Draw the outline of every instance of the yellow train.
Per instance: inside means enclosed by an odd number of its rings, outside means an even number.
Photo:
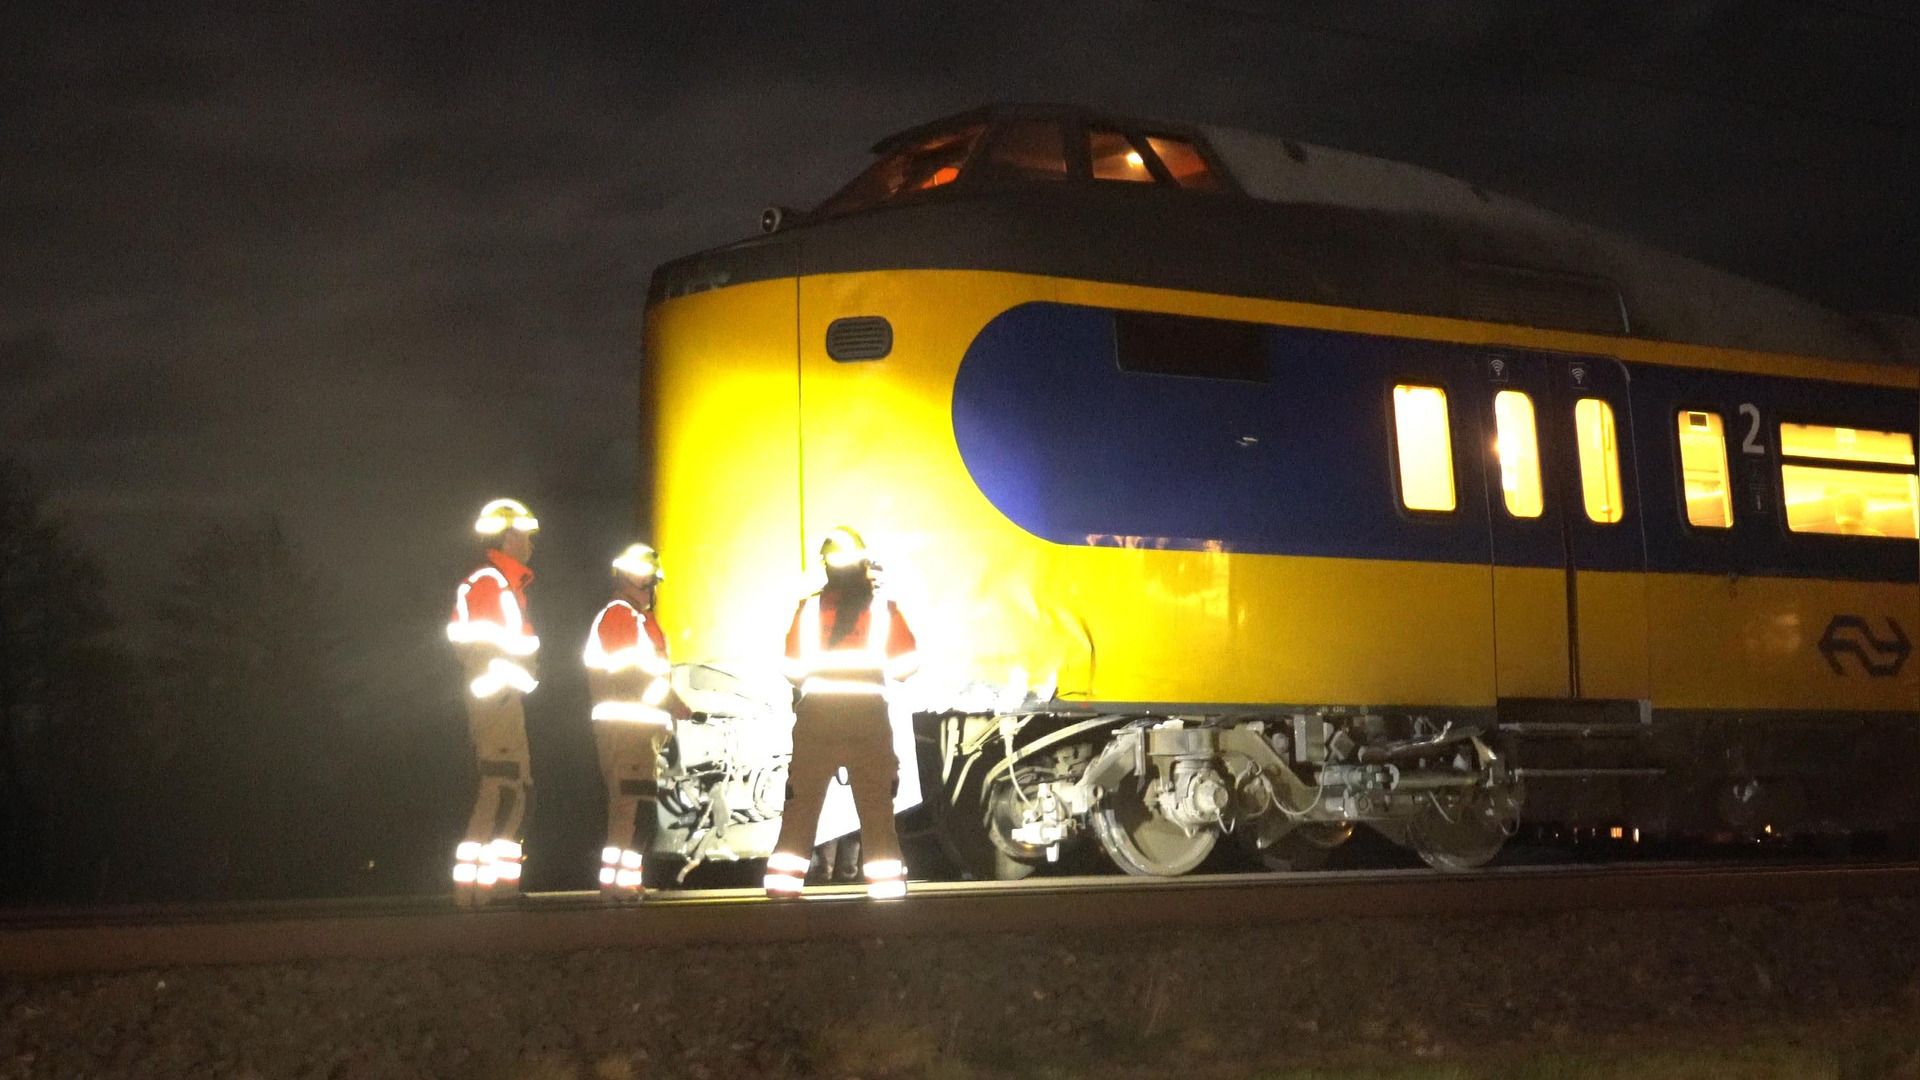
[[[926,786],[946,839],[977,875],[1019,876],[1085,837],[1133,873],[1184,874],[1229,834],[1273,866],[1310,866],[1364,823],[1445,868],[1484,863],[1522,819],[1645,833],[1791,833],[1905,829],[1914,823],[1920,676],[1909,656],[1917,611],[1915,429],[1920,379],[1858,325],[1815,306],[1413,167],[1246,133],[1140,121],[1067,107],[989,106],[884,139],[870,168],[811,213],[769,210],[764,235],[661,266],[647,298],[642,498],[675,577],[664,606],[676,656],[741,673],[768,668],[821,533],[851,523],[883,554],[888,586],[915,616],[928,663],[915,691]]]

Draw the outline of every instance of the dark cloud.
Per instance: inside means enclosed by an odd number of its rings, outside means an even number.
[[[508,490],[553,504],[544,562],[561,583],[597,589],[597,562],[631,524],[640,303],[653,264],[752,231],[760,206],[813,203],[863,164],[867,146],[886,132],[991,99],[1070,100],[1126,112],[1263,129],[1432,167],[1845,307],[1916,311],[1920,180],[1920,32],[1899,4],[1708,0],[1625,9],[1607,4],[1109,2],[987,2],[940,8],[894,4],[626,5],[462,19],[424,5],[335,3],[100,13],[71,5],[24,13],[0,86],[1,173],[0,358],[7,379],[6,446],[47,476],[81,524],[134,571],[151,573],[150,534],[204,516],[278,508],[319,550],[352,552],[354,600],[374,611],[420,602],[460,558],[471,504]]]

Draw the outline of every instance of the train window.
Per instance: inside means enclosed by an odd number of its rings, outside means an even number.
[[[1065,151],[1065,142],[1060,124],[1053,120],[1017,120],[1006,123],[996,132],[985,162],[996,175],[1019,179],[1066,179],[1068,172]]]
[[[821,204],[816,213],[825,216],[858,212],[914,192],[940,187],[956,179],[984,129],[984,125],[974,124],[952,131],[930,136],[883,156],[840,191]]]
[[[1402,502],[1409,510],[1450,512],[1455,509],[1456,501],[1446,397],[1443,389],[1431,386],[1401,384],[1394,387],[1393,398],[1397,454]]]
[[[1791,531],[1836,535],[1914,539],[1920,536],[1920,481],[1911,470],[1916,462],[1911,434],[1832,426],[1783,423],[1780,427],[1782,457],[1818,459],[1808,463],[1782,462],[1781,475],[1788,527]]]
[[[1872,471],[1783,463],[1782,478],[1788,526],[1794,532],[1873,537],[1920,538],[1920,518],[1916,518],[1916,507],[1920,505],[1920,482],[1912,473]]]
[[[1186,189],[1204,191],[1218,191],[1221,185],[1193,143],[1185,140],[1158,136],[1148,136],[1147,140],[1153,152],[1160,160],[1178,186]]]
[[[1495,447],[1500,463],[1503,494],[1507,511],[1515,518],[1538,518],[1544,507],[1534,406],[1529,396],[1521,391],[1505,390],[1495,395],[1496,440]]]
[[[1115,316],[1116,362],[1122,371],[1139,374],[1171,375],[1252,382],[1268,381],[1265,336],[1258,324],[1134,311],[1116,311]]]
[[[1685,499],[1687,520],[1692,525],[1705,528],[1731,528],[1733,510],[1722,416],[1712,412],[1683,410],[1677,416],[1678,441]]]
[[[1844,427],[1782,423],[1780,429],[1782,454],[1790,456],[1893,465],[1915,465],[1913,437],[1903,432],[1886,432]]]
[[[1097,128],[1089,130],[1089,148],[1092,173],[1094,179],[1153,183],[1154,177],[1140,149],[1122,132]]]
[[[1584,398],[1575,403],[1575,424],[1585,509],[1590,520],[1599,523],[1616,523],[1622,520],[1623,512],[1615,423],[1612,409],[1606,401],[1594,398]]]

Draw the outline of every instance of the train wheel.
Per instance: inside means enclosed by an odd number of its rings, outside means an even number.
[[[1009,784],[1003,778],[983,793],[978,779],[970,779],[947,800],[943,800],[938,829],[942,843],[956,863],[971,877],[977,880],[1011,881],[1024,879],[1035,872],[1038,863],[1017,858],[1003,848],[1012,845],[1007,832],[1019,823],[1019,811]],[[984,760],[968,771],[971,777],[977,777],[985,772],[989,763]]]
[[[1407,823],[1407,842],[1425,863],[1437,870],[1455,872],[1481,868],[1496,856],[1517,827],[1522,796],[1518,782],[1509,782],[1495,786],[1466,789],[1453,798],[1437,797],[1429,807]]]
[[[1351,823],[1325,822],[1297,824],[1278,813],[1269,813],[1251,823],[1245,824],[1235,833],[1242,845],[1265,869],[1276,872],[1312,871],[1322,868],[1329,860],[1333,851],[1352,837],[1354,830]]]
[[[1092,815],[1093,829],[1102,847],[1117,866],[1128,873],[1141,876],[1178,876],[1190,872],[1204,860],[1216,844],[1219,833],[1210,828],[1203,828],[1190,835],[1177,825],[1153,813],[1133,785],[1123,783],[1118,790],[1109,793]]]

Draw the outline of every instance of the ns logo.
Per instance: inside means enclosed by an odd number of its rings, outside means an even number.
[[[1911,654],[1912,644],[1900,624],[1890,616],[1884,617],[1887,637],[1877,636],[1866,617],[1841,613],[1830,621],[1816,646],[1836,675],[1849,675],[1849,666],[1842,663],[1842,657],[1852,657],[1860,670],[1870,677],[1892,677],[1898,674]]]

